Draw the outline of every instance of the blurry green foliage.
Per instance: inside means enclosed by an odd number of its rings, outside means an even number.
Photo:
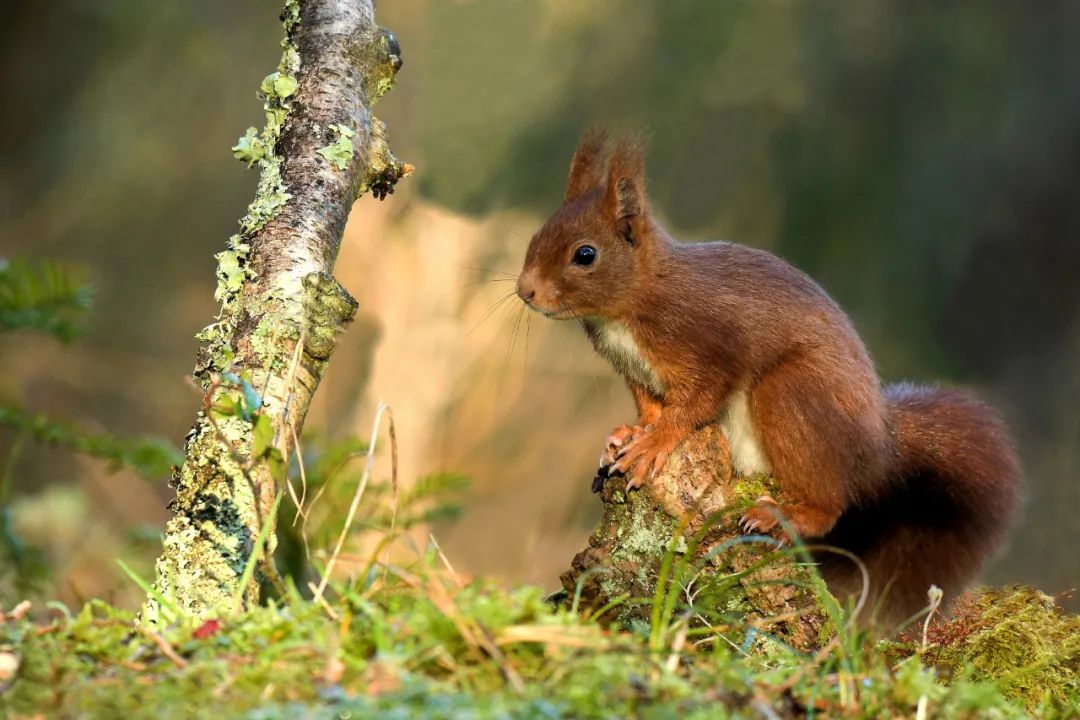
[[[0,260],[0,333],[27,328],[47,333],[66,343],[70,342],[82,331],[78,324],[90,306],[92,291],[90,286],[80,283],[69,269],[47,259],[34,262],[21,259]]]
[[[15,594],[20,597],[25,597],[41,590],[50,575],[50,571],[45,554],[41,548],[24,542],[15,529],[11,512],[7,504],[0,499],[0,528],[0,582],[10,581]]]
[[[38,588],[49,573],[41,550],[22,541],[16,533],[10,514],[10,503],[16,463],[27,440],[107,461],[109,472],[128,468],[153,481],[164,476],[183,458],[177,449],[165,441],[154,438],[122,438],[106,433],[91,434],[70,423],[31,412],[17,403],[0,399],[0,427],[8,430],[13,438],[2,461],[0,480],[0,581],[9,579],[17,593],[25,595]],[[14,260],[0,265],[0,331],[29,330],[46,333],[65,343],[71,342],[82,331],[77,322],[88,312],[92,289],[76,281],[71,270],[50,260]]]
[[[123,469],[130,469],[148,480],[157,480],[169,474],[172,467],[182,461],[182,456],[176,447],[164,440],[156,438],[123,438],[107,433],[91,434],[78,428],[74,423],[51,419],[42,414],[32,413],[17,405],[0,403],[0,426],[5,427],[36,442],[107,461],[107,468],[113,472]]]

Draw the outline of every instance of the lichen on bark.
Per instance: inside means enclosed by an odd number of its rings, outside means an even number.
[[[671,456],[661,474],[642,490],[626,493],[626,478],[614,476],[597,483],[604,514],[586,549],[576,555],[561,579],[566,598],[577,597],[580,608],[605,611],[605,619],[632,626],[650,622],[658,593],[679,592],[687,617],[697,622],[729,622],[734,626],[760,628],[762,638],[772,637],[801,650],[819,646],[832,629],[832,619],[820,600],[831,601],[818,575],[803,563],[796,549],[779,550],[769,538],[745,538],[737,526],[741,514],[760,496],[782,497],[771,478],[764,476],[741,477],[732,473],[728,445],[720,427],[709,426],[691,435]]]
[[[385,127],[369,110],[390,87],[401,64],[400,49],[393,34],[376,26],[371,0],[286,0],[282,16],[285,33],[279,66],[258,88],[267,116],[263,130],[249,129],[232,150],[238,159],[261,170],[255,197],[217,262],[219,317],[203,331],[194,376],[204,395],[204,405],[187,437],[185,463],[174,472],[174,516],[167,526],[154,587],[141,618],[150,623],[238,611],[258,599],[257,578],[240,587],[252,553],[274,548],[272,507],[279,491],[273,470],[284,465],[340,333],[355,314],[357,303],[333,277],[334,263],[351,204],[367,189],[383,198],[409,169],[390,152]],[[351,149],[328,158],[319,150],[348,135]],[[263,527],[270,531],[265,549],[254,547]]]

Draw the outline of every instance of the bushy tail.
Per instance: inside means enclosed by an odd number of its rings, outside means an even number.
[[[861,558],[870,574],[870,598],[866,610],[880,626],[892,627],[927,606],[927,591],[932,583],[944,589],[946,605],[975,577],[986,557],[998,546],[1013,516],[1020,494],[1020,467],[1011,441],[999,413],[965,392],[900,384],[885,388],[895,446],[892,467],[882,494],[848,511],[822,543],[847,549]],[[862,585],[862,575],[850,561],[822,553],[822,570],[831,587],[842,593],[857,593]]]

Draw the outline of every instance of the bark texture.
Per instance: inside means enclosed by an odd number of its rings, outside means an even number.
[[[157,568],[156,583],[143,614],[143,622],[166,622],[176,615],[193,616],[233,612],[258,599],[258,574],[245,573],[261,532],[265,530],[267,554],[273,551],[273,514],[281,473],[340,332],[355,314],[357,303],[331,275],[351,205],[366,189],[382,198],[409,169],[389,152],[384,126],[369,109],[391,87],[402,58],[395,37],[376,25],[371,0],[287,0],[282,16],[285,32],[281,65],[260,86],[268,120],[262,132],[250,129],[233,150],[238,158],[261,169],[257,193],[225,251],[217,255],[219,319],[204,330],[194,375],[205,394],[204,408],[187,437],[185,463],[174,472],[175,498]]]
[[[672,454],[659,478],[639,491],[625,492],[625,477],[597,478],[594,487],[603,503],[603,516],[586,549],[577,554],[561,578],[565,593],[572,599],[578,593],[580,607],[599,609],[622,598],[607,614],[607,619],[631,625],[649,622],[658,583],[663,593],[675,592],[690,621],[720,626],[729,618],[733,626],[749,626],[800,649],[816,648],[830,633],[831,624],[820,600],[829,597],[816,573],[800,564],[797,552],[775,552],[775,545],[765,540],[745,541],[737,525],[742,513],[762,494],[779,499],[770,477],[738,477],[731,472],[729,447],[720,427],[707,427],[693,434]],[[665,554],[671,559],[665,570]]]

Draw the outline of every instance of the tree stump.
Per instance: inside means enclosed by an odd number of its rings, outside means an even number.
[[[821,600],[832,601],[817,573],[803,561],[808,557],[798,548],[780,548],[772,538],[743,535],[737,525],[741,516],[762,494],[781,499],[771,478],[760,475],[745,478],[732,473],[728,442],[719,426],[709,426],[691,435],[670,457],[663,472],[647,487],[627,494],[625,477],[597,478],[594,487],[603,503],[603,516],[586,549],[575,555],[570,569],[561,576],[564,592],[582,608],[603,611],[603,620],[630,626],[648,623],[661,594],[678,592],[677,608],[695,623],[753,629],[802,650],[820,646],[831,634],[831,626]]]

